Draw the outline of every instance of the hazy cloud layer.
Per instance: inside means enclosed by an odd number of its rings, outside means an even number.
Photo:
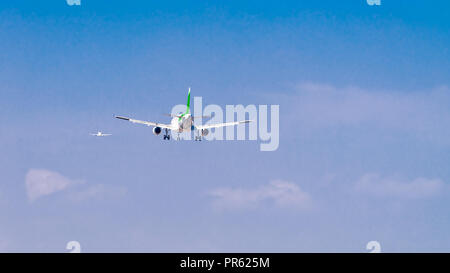
[[[70,200],[78,202],[84,201],[90,199],[100,199],[102,200],[110,198],[118,198],[123,196],[127,193],[127,189],[125,187],[105,185],[103,184],[97,184],[89,187],[83,190],[75,192],[70,195]]]
[[[48,195],[61,191],[65,189],[71,185],[76,183],[76,181],[65,177],[60,174],[56,172],[43,169],[30,169],[27,173],[25,179],[25,183],[27,195],[30,201],[34,201],[39,198]]]
[[[388,197],[412,199],[429,198],[437,195],[444,189],[444,182],[439,179],[432,179],[419,177],[411,180],[406,180],[394,177],[382,177],[377,174],[364,174],[356,183],[355,188],[357,192],[363,193],[379,197]]]
[[[53,194],[70,188],[69,192],[66,194],[66,198],[70,201],[78,202],[90,199],[98,199],[102,200],[110,198],[118,198],[124,196],[128,190],[124,187],[107,185],[103,184],[86,185],[84,181],[78,180],[70,179],[56,172],[44,169],[31,169],[26,173],[25,183],[28,199],[32,202],[41,197]]]
[[[7,243],[6,239],[2,238],[0,238],[0,252],[7,252],[8,248],[8,241]]]
[[[443,124],[450,123],[450,89],[444,86],[426,91],[404,92],[367,90],[355,87],[335,87],[330,85],[311,83],[304,83],[297,86],[297,93],[293,96],[289,96],[289,104],[295,104],[290,114],[293,119],[300,123],[298,128],[302,128],[302,133],[309,131],[329,128],[366,126],[364,128],[388,130],[392,133],[399,132],[430,140],[448,143],[450,138],[450,131]]]
[[[305,209],[310,207],[311,199],[309,194],[301,190],[299,186],[291,182],[277,180],[269,183],[269,185],[265,185],[254,189],[234,188],[221,188],[211,191],[210,194],[214,199],[214,207],[221,209],[247,209],[256,208],[266,203],[278,207],[286,208],[287,207],[299,209]]]

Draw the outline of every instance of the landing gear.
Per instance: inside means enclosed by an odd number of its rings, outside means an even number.
[[[197,135],[194,137],[195,141],[201,141],[202,139],[202,137],[199,130],[197,130]]]
[[[167,128],[163,129],[165,130],[165,135],[164,133],[163,139],[165,140],[167,140],[165,139],[170,140],[170,136],[168,132],[168,129]]]

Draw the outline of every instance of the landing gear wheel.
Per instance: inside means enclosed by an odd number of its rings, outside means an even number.
[[[164,140],[167,140],[165,139],[170,140],[170,135],[168,134],[168,130],[169,129],[165,128],[165,133],[163,137]]]

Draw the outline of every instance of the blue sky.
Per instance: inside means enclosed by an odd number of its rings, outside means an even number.
[[[0,7],[0,252],[64,252],[67,241],[78,240],[85,252],[109,251],[114,252],[245,251],[262,252],[366,252],[367,241],[378,240],[383,251],[450,251],[449,187],[450,109],[449,2],[445,1],[382,1],[381,6],[368,6],[364,0],[338,1],[148,1],[107,1],[81,0],[81,6],[68,6],[64,0],[46,1],[2,1]],[[149,128],[115,120],[114,114],[165,122],[172,106],[185,103],[187,86],[192,86],[192,96],[203,96],[203,104],[259,104],[280,105],[280,146],[276,152],[260,152],[258,141],[165,142],[152,134]],[[98,130],[114,133],[113,137],[98,139],[87,135]]]

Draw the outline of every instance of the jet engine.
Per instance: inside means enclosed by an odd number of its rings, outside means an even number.
[[[207,136],[209,132],[208,129],[202,129],[201,132],[202,136]]]
[[[159,135],[162,131],[161,127],[154,127],[153,130],[153,134],[155,135]]]

